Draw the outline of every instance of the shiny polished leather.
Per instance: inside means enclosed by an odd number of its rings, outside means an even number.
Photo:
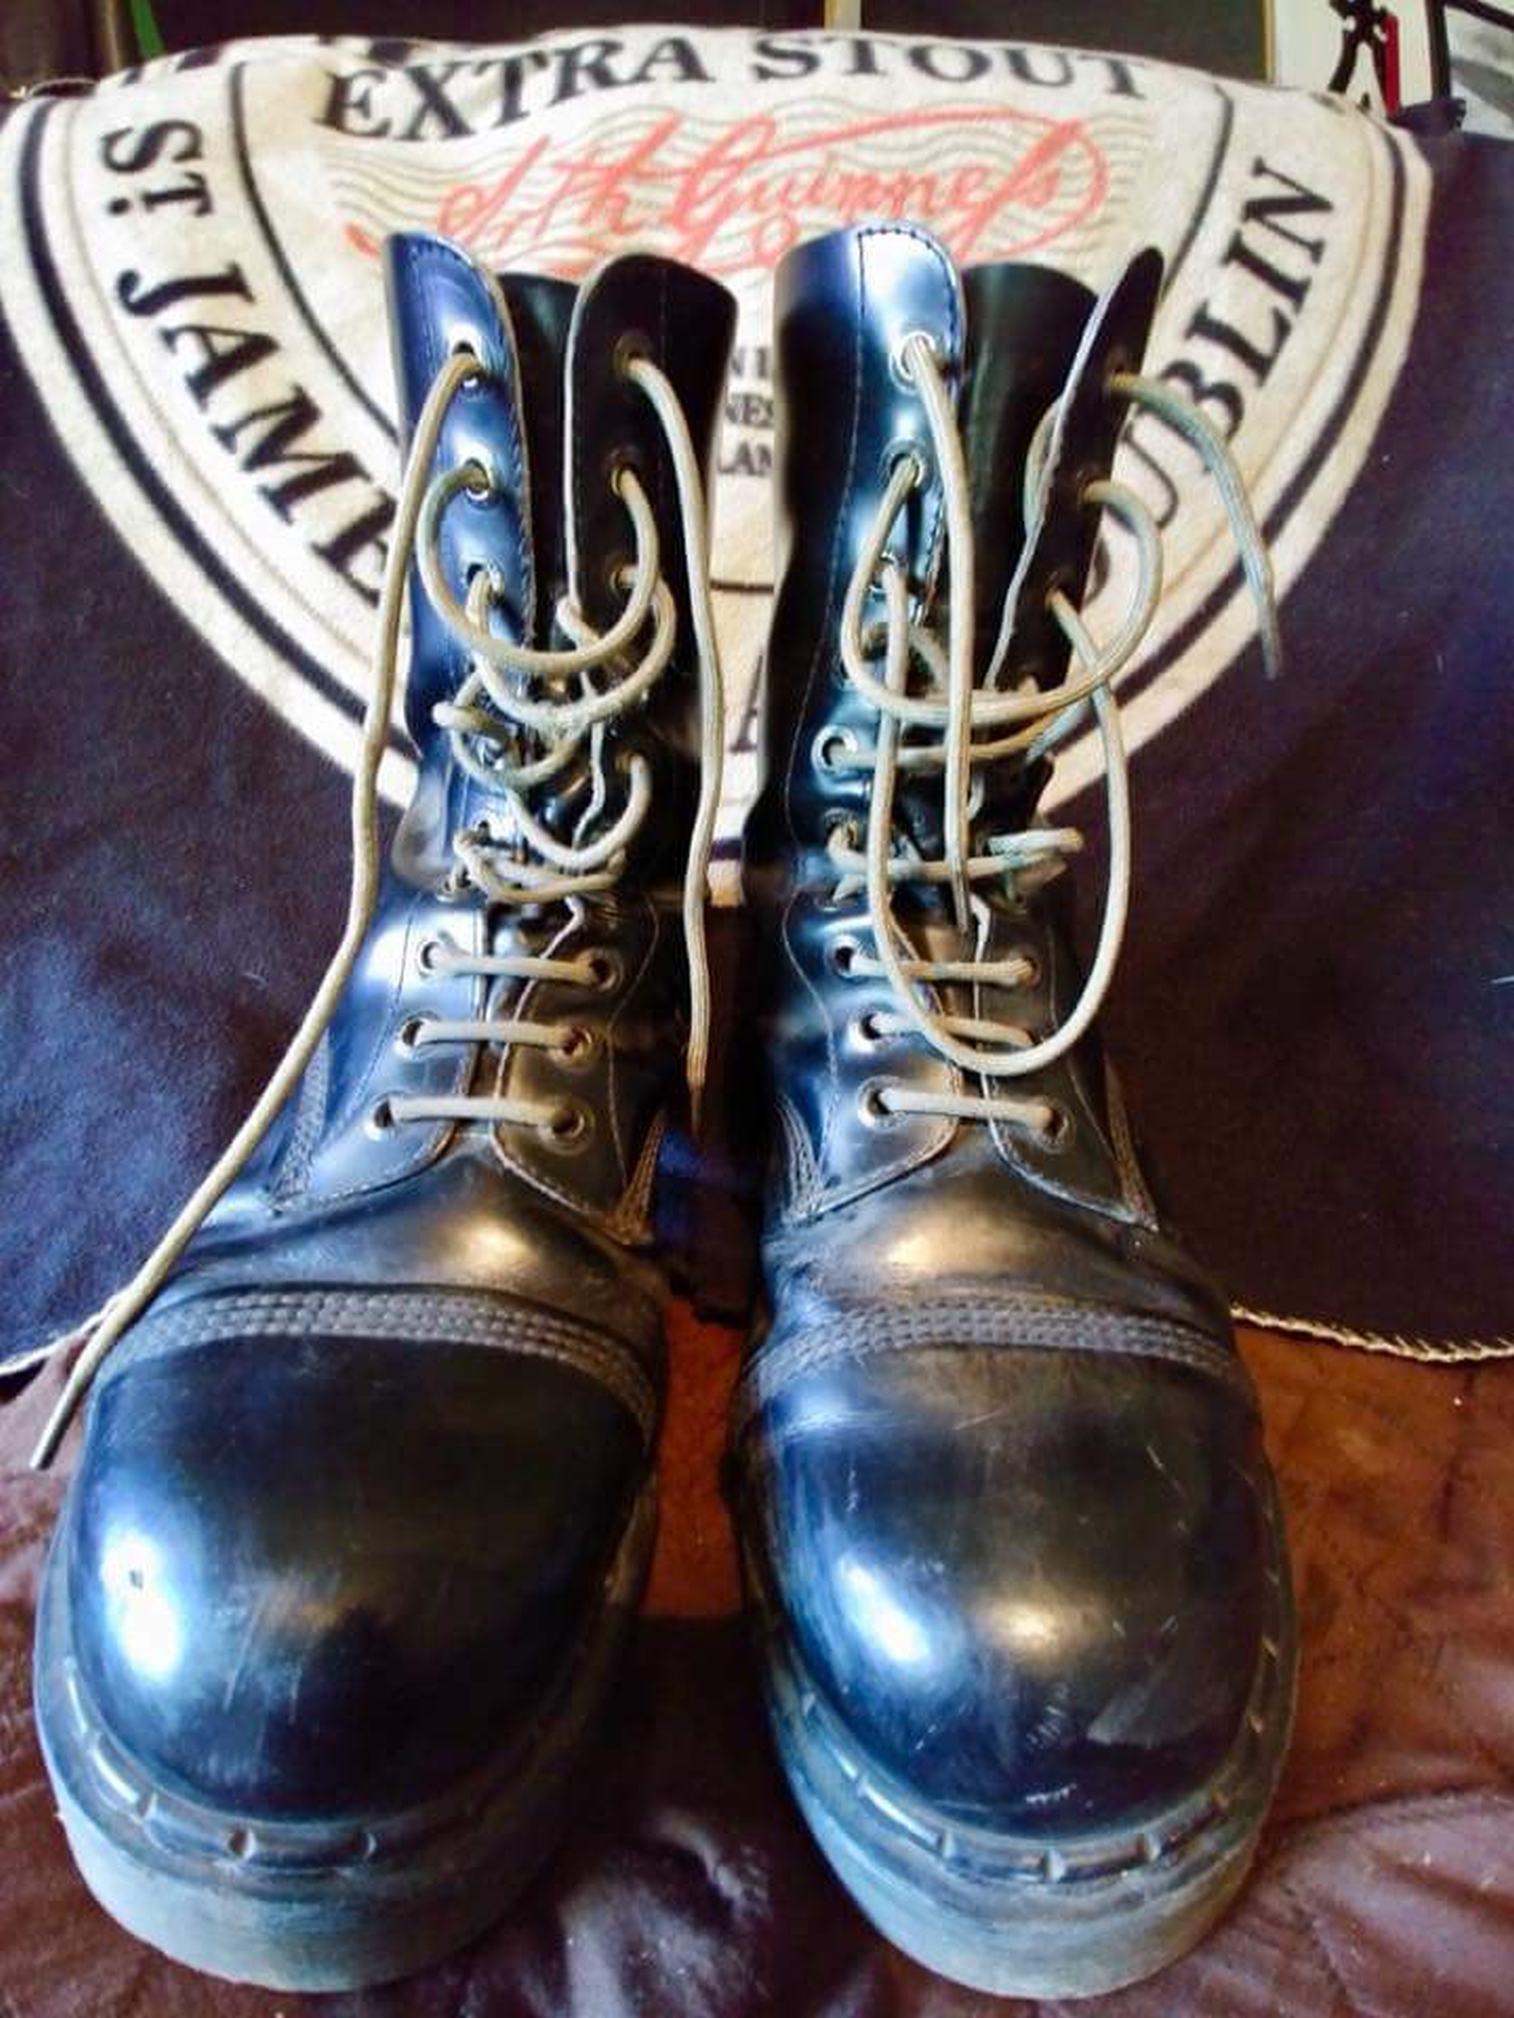
[[[928,470],[893,541],[918,616],[944,635],[952,598],[943,501],[920,399],[893,359],[904,335],[925,332],[956,396],[976,525],[978,674],[986,667],[1017,577],[1007,681],[1061,682],[1068,649],[1045,609],[1053,585],[1079,600],[1100,520],[1078,493],[1109,468],[1124,409],[1105,380],[1138,364],[1157,297],[1161,262],[1143,254],[1101,303],[1072,279],[1027,265],[957,274],[936,242],[904,226],[847,231],[797,250],[779,271],[776,303],[781,571],[768,654],[769,775],[748,835],[747,886],[770,952],[763,1021],[777,1136],[763,1255],[766,1313],[739,1389],[733,1430],[740,1525],[755,1604],[770,1647],[852,1763],[896,1810],[1047,1843],[1137,1824],[1200,1790],[1239,1740],[1280,1561],[1256,1410],[1220,1295],[1161,1225],[1135,1162],[1116,1091],[1095,1038],[1007,1090],[1053,1103],[1057,1130],[869,1109],[871,1083],[988,1095],[995,1084],[959,1073],[916,1035],[878,1035],[866,1015],[894,1007],[887,984],[850,971],[849,949],[872,950],[859,896],[838,898],[824,843],[836,821],[864,822],[872,774],[833,767],[835,748],[875,742],[877,714],[845,679],[838,646],[842,599],[897,455],[913,448]],[[1043,1036],[1063,1020],[1081,986],[1058,885],[1021,900],[994,895],[987,957],[1027,953],[1036,974],[1021,990],[936,987],[945,1013],[994,1015]],[[1037,421],[1058,395],[1064,403],[1050,507],[1026,556],[1022,469]],[[900,924],[922,958],[966,958],[944,895],[910,886],[897,900]],[[1047,770],[1002,763],[986,779],[979,834],[1028,823]],[[940,854],[940,774],[899,778],[897,821],[924,850]]]
[[[397,831],[372,928],[312,1065],[247,1167],[98,1379],[64,1527],[70,1645],[95,1714],[152,1785],[254,1818],[343,1817],[423,1803],[503,1755],[531,1729],[593,1632],[647,1486],[661,1391],[663,1278],[647,1258],[658,1150],[680,1107],[687,985],[678,910],[697,785],[697,690],[684,551],[671,462],[650,406],[616,371],[617,343],[630,338],[670,377],[707,465],[733,326],[733,302],[717,284],[656,258],[612,260],[579,289],[546,279],[489,276],[448,243],[417,235],[390,242],[388,271],[400,408],[408,434],[445,357],[465,344],[481,367],[448,407],[435,468],[480,461],[492,477],[487,495],[458,497],[441,522],[442,571],[460,601],[476,568],[494,571],[496,630],[546,648],[564,591],[601,627],[616,615],[629,524],[610,480],[619,461],[636,463],[650,492],[679,621],[675,655],[645,707],[606,732],[609,768],[640,749],[656,773],[656,807],[617,890],[526,914],[452,894],[453,834],[489,812],[489,795],[457,766],[431,708],[454,695],[468,664],[414,576],[406,719],[419,756],[418,789]],[[580,1103],[590,1126],[572,1142],[512,1124],[393,1123],[389,1097],[472,1093]],[[586,1050],[407,1044],[412,1018],[490,1016],[588,1030]],[[489,953],[596,953],[595,979],[573,985],[438,974],[433,947]],[[569,767],[544,818],[569,822],[590,781]]]

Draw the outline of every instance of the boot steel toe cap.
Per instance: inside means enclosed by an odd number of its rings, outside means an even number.
[[[96,1716],[150,1782],[227,1812],[296,1819],[388,1811],[428,1799],[522,1739],[596,1623],[606,1582],[644,1478],[647,1423],[603,1380],[553,1354],[427,1338],[231,1335],[173,1350],[121,1349],[96,1394],[65,1529],[69,1642]]]
[[[853,1757],[948,1820],[1035,1838],[1134,1825],[1202,1788],[1241,1735],[1276,1592],[1277,1552],[1264,1454],[1239,1365],[1231,1382],[1160,1359],[1103,1351],[936,1346],[837,1356],[786,1381],[747,1424],[742,1441],[743,1533],[760,1605],[776,1625],[801,1690],[811,1690]]]

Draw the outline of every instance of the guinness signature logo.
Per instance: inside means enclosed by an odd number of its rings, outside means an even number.
[[[1098,212],[1109,188],[1108,162],[1084,123],[1003,107],[948,106],[860,120],[823,100],[803,108],[803,118],[760,114],[727,123],[675,113],[613,115],[589,135],[565,144],[545,134],[525,145],[497,178],[450,180],[445,169],[411,179],[402,202],[406,223],[454,238],[499,267],[539,265],[571,277],[587,271],[613,243],[635,240],[731,281],[769,270],[797,243],[846,223],[889,217],[921,223],[944,241],[960,264],[982,257],[1017,258],[1043,251]],[[332,168],[354,243],[371,254],[394,219],[393,183],[367,177],[362,157]],[[875,158],[885,144],[894,166]]]

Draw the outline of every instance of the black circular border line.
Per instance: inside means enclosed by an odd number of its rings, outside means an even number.
[[[65,101],[47,99],[36,106],[24,143],[21,167],[23,230],[33,275],[60,344],[97,419],[134,482],[174,538],[244,622],[293,670],[344,716],[353,729],[362,728],[363,706],[273,618],[224,564],[142,452],[123,415],[115,405],[64,296],[58,272],[48,243],[41,208],[40,167],[45,128]],[[408,741],[389,728],[388,749],[407,759],[412,753]],[[331,761],[331,753],[312,737],[303,737]],[[163,590],[151,568],[140,563],[161,594]]]
[[[1392,174],[1392,194],[1388,238],[1376,295],[1361,346],[1345,386],[1305,460],[1261,526],[1264,542],[1270,547],[1282,533],[1312,486],[1321,466],[1335,446],[1354,409],[1363,382],[1379,351],[1395,277],[1405,209],[1405,174],[1397,148],[1385,134],[1378,137],[1387,148]],[[1215,621],[1244,583],[1244,571],[1238,559],[1158,654],[1131,679],[1118,684],[1121,704],[1143,693],[1180,658]],[[1225,663],[1231,665],[1257,646],[1253,638]]]
[[[1215,81],[1213,88],[1221,103],[1222,112],[1219,133],[1212,152],[1208,169],[1187,229],[1164,275],[1162,290],[1164,296],[1177,278],[1189,256],[1213,199],[1232,138],[1234,122],[1234,99],[1219,83]]]
[[[243,76],[247,65],[240,60],[229,67],[228,84],[234,153],[252,214],[291,301],[306,328],[351,393],[390,442],[398,443],[397,427],[363,385],[317,317],[273,228],[272,221],[255,181],[247,139]]]

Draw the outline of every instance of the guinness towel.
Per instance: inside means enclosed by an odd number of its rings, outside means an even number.
[[[1514,1307],[1514,694],[1514,371],[1514,153],[1493,142],[1409,139],[1336,101],[1221,82],[1129,58],[992,43],[635,29],[493,49],[292,41],[228,46],[13,110],[0,131],[0,298],[6,451],[0,466],[6,943],[0,1136],[6,1173],[4,1357],[18,1364],[125,1276],[230,1132],[281,1048],[338,932],[347,878],[345,799],[398,471],[377,248],[392,227],[442,229],[489,262],[575,275],[631,243],[703,264],[738,292],[743,318],[720,459],[715,566],[732,710],[728,840],[749,797],[769,569],[769,288],[774,262],[798,239],[862,217],[911,216],[941,235],[959,260],[1039,259],[1103,287],[1135,248],[1159,245],[1169,272],[1148,366],[1187,391],[1228,433],[1273,548],[1289,664],[1266,680],[1219,499],[1183,440],[1148,414],[1128,426],[1119,467],[1164,524],[1168,584],[1158,624],[1118,689],[1134,763],[1136,874],[1131,929],[1108,1020],[1139,1132],[1176,1219],[1246,1309],[1380,1340],[1497,1341]],[[1102,820],[1095,744],[1085,739],[1060,760],[1049,803],[1096,839]],[[1096,635],[1123,604],[1129,555],[1112,540],[1087,615]],[[402,799],[411,761],[396,727],[383,783]],[[1095,845],[1079,876],[1092,909],[1102,876]]]

